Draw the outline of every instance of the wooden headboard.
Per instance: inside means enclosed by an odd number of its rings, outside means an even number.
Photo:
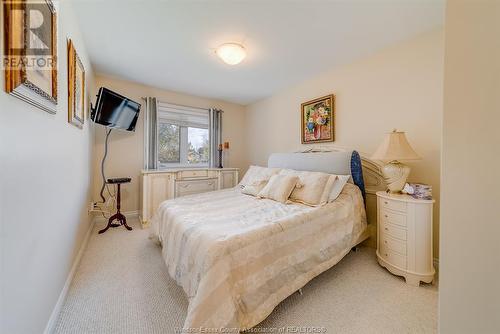
[[[382,165],[378,162],[373,161],[365,156],[361,155],[366,193],[366,207],[367,219],[369,223],[368,230],[370,237],[369,239],[365,241],[365,244],[376,249],[377,243],[377,202],[376,191],[386,191],[386,183],[382,175],[381,170]]]

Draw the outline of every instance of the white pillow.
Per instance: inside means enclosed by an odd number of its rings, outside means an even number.
[[[327,203],[329,194],[332,188],[335,179],[331,180],[332,175],[320,172],[303,171],[299,171],[287,169],[284,169],[280,171],[279,175],[287,175],[296,176],[299,178],[299,182],[290,195],[290,200],[312,206],[319,206]]]
[[[333,189],[334,184],[338,177],[337,175],[330,174],[329,178],[322,194],[320,202],[323,203],[328,203],[329,201],[330,194]]]
[[[262,181],[268,181],[273,175],[278,174],[281,169],[277,168],[270,168],[251,165],[238,185],[242,188],[247,185]]]
[[[335,201],[342,191],[344,187],[351,177],[350,175],[337,175],[337,176],[334,183],[329,195],[328,202],[332,202]]]
[[[268,180],[259,180],[261,181],[256,181],[250,184],[244,185],[241,191],[244,194],[255,196],[257,196],[260,191],[265,187],[268,182]]]
[[[284,175],[273,175],[269,181],[263,189],[259,192],[258,197],[271,199],[282,203],[286,203],[289,197],[299,180],[298,176]]]

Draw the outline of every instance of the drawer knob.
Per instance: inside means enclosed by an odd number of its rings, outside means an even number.
[[[385,253],[385,256],[388,257],[388,255],[389,254]]]
[[[383,202],[387,205],[389,203],[386,201]]]
[[[211,182],[207,184],[209,185],[210,186],[211,186],[215,183]]]
[[[387,231],[388,231],[388,228],[387,227],[383,228]]]
[[[387,241],[385,239],[384,243],[387,244]]]
[[[388,215],[384,215],[385,218],[388,218]]]

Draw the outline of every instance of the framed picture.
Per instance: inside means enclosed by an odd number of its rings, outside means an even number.
[[[310,101],[301,104],[301,140],[302,144],[325,142],[334,142],[334,96],[333,94]]]
[[[50,113],[56,113],[57,109],[57,18],[55,8],[51,0],[38,1],[16,0],[3,0],[4,28],[4,47],[3,61],[5,76],[5,88],[6,92]]]
[[[68,122],[80,128],[82,128],[85,121],[85,101],[86,97],[85,93],[85,72],[83,64],[81,61],[71,40],[69,38],[68,43]]]

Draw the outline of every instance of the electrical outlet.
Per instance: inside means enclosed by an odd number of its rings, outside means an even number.
[[[88,209],[88,213],[89,215],[94,212],[99,212],[100,210],[99,206],[98,206],[97,202],[90,202],[89,205]]]

